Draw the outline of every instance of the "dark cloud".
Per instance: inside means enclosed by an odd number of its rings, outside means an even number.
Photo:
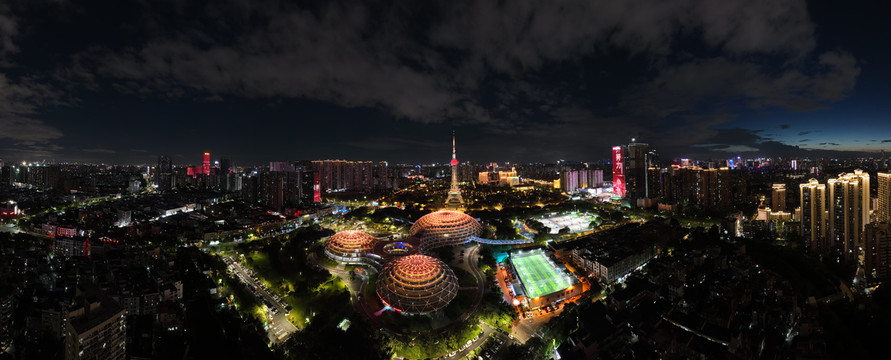
[[[19,52],[18,40],[21,34],[19,27],[21,22],[13,12],[13,7],[20,4],[12,2],[2,2],[0,6],[0,140],[11,141],[17,146],[3,149],[4,154],[15,158],[51,156],[54,152],[63,148],[50,142],[63,136],[62,132],[56,127],[49,124],[39,118],[39,113],[45,108],[65,105],[76,100],[69,98],[63,99],[62,91],[53,87],[38,77],[31,75],[8,75],[9,69],[17,66],[9,61],[13,53]]]
[[[888,139],[880,141],[883,143],[887,143],[891,142],[891,139]]]
[[[806,135],[811,133],[813,131],[802,131],[798,133],[798,136],[801,136]]]
[[[89,153],[97,153],[112,154],[116,153],[116,151],[111,149],[99,148],[93,148],[89,149],[83,149],[82,151]]]
[[[757,157],[786,157],[813,158],[859,156],[871,156],[871,153],[851,151],[831,150],[819,148],[803,148],[797,145],[791,145],[781,142],[761,137],[751,130],[735,128],[733,129],[720,129],[707,139],[705,143],[695,145],[688,149],[678,149],[678,156],[705,159],[715,159],[726,158],[730,156]],[[820,146],[840,146],[840,144],[831,142],[823,142],[815,145]],[[798,142],[802,145],[806,141],[813,141],[809,139],[805,139]]]
[[[150,39],[143,46],[123,51],[92,50],[85,57],[102,67],[94,70],[80,61],[72,65],[73,72],[92,78],[97,74],[119,80],[120,91],[153,92],[173,97],[185,96],[191,92],[259,97],[309,97],[349,107],[368,106],[385,108],[397,116],[423,122],[456,121],[497,124],[495,110],[482,103],[476,96],[490,71],[506,76],[503,88],[515,90],[496,93],[498,103],[511,103],[511,99],[530,98],[537,104],[547,103],[560,94],[527,90],[523,77],[551,63],[581,58],[613,45],[637,53],[664,55],[676,52],[678,31],[699,30],[699,41],[724,51],[725,56],[688,59],[656,66],[657,76],[648,84],[626,95],[626,110],[646,110],[642,115],[665,115],[689,109],[705,98],[746,98],[749,107],[778,106],[799,109],[815,109],[823,101],[836,101],[851,87],[858,72],[854,58],[842,51],[820,54],[817,67],[806,73],[791,67],[776,75],[773,68],[736,55],[759,54],[779,55],[796,61],[807,56],[814,46],[813,26],[803,1],[790,1],[779,5],[769,1],[730,1],[695,4],[680,0],[654,3],[567,1],[560,6],[532,1],[500,3],[490,1],[385,7],[326,2],[311,10],[281,3],[258,4],[235,1],[216,3],[209,15],[212,27],[200,22],[172,34]],[[408,20],[426,13],[434,13],[438,20],[423,25]],[[221,24],[236,23],[222,28],[238,32],[232,38],[217,40]]]
[[[755,111],[808,111],[824,108],[849,96],[861,71],[858,60],[846,50],[818,48],[814,25],[804,0],[646,1],[457,1],[380,3],[330,1],[306,3],[223,0],[206,3],[160,0],[156,1],[121,1],[140,16],[109,27],[125,33],[121,42],[92,40],[91,35],[47,71],[59,86],[49,87],[45,78],[32,76],[0,77],[0,113],[0,137],[42,145],[63,136],[62,130],[39,117],[45,107],[63,105],[60,88],[137,98],[149,102],[224,105],[233,99],[269,102],[312,101],[349,109],[374,109],[396,119],[378,126],[384,130],[416,123],[478,129],[506,157],[535,159],[585,155],[635,136],[661,146],[666,153],[760,152],[772,138],[759,135],[762,130],[720,129],[744,113]],[[361,150],[397,153],[425,147],[431,139],[369,132],[327,142]],[[0,4],[0,54],[19,52],[20,25],[29,22],[13,15],[13,8]],[[75,24],[83,9],[77,4],[57,4],[66,20]],[[82,144],[72,148],[115,151],[119,155],[145,144],[129,144],[119,149]],[[602,130],[619,123],[622,131]],[[8,136],[10,129],[25,129]],[[528,147],[529,142],[548,146]]]
[[[10,12],[10,7],[8,3],[0,4],[0,54],[15,52],[19,50],[14,41],[18,33],[18,22],[14,16]]]
[[[800,143],[811,141],[811,139],[803,139],[799,140],[799,144]]]

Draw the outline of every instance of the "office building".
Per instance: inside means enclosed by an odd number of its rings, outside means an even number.
[[[632,142],[626,146],[625,170],[626,197],[637,199],[655,198],[657,196],[658,186],[649,181],[648,169],[656,166],[657,158],[656,152],[647,143],[639,143],[632,139]]]

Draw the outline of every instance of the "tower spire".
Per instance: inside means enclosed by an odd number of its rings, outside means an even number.
[[[455,136],[455,132],[453,129],[453,159],[456,159],[456,147]]]
[[[450,209],[457,210],[462,208],[464,203],[458,184],[458,165],[459,163],[456,157],[456,142],[455,133],[453,129],[453,156],[450,162],[452,173],[450,191],[448,192],[448,196],[446,200],[446,207]]]

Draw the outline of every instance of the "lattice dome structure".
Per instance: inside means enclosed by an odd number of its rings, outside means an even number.
[[[460,212],[445,210],[441,210],[425,215],[416,221],[412,226],[410,230],[410,234],[421,239],[420,247],[421,251],[425,251],[435,248],[446,246],[452,246],[462,244],[466,242],[473,236],[477,236],[482,232],[482,227],[477,220],[470,216]]]
[[[388,263],[380,274],[376,284],[378,295],[384,303],[398,311],[409,314],[425,314],[442,309],[454,299],[458,290],[458,281],[453,271],[441,260],[426,255],[414,254],[398,258]]]
[[[361,263],[364,255],[371,252],[374,248],[377,239],[373,236],[361,230],[344,230],[333,235],[325,242],[325,254],[336,261],[347,263]]]

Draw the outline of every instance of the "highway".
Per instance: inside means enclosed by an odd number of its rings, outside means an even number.
[[[265,304],[270,315],[269,319],[268,336],[273,343],[279,343],[285,340],[289,335],[298,330],[296,326],[287,319],[288,310],[286,308],[287,304],[280,298],[265,287],[255,276],[251,271],[247,269],[234,258],[227,255],[224,259],[228,266],[228,269],[247,287],[251,290],[261,303]]]

